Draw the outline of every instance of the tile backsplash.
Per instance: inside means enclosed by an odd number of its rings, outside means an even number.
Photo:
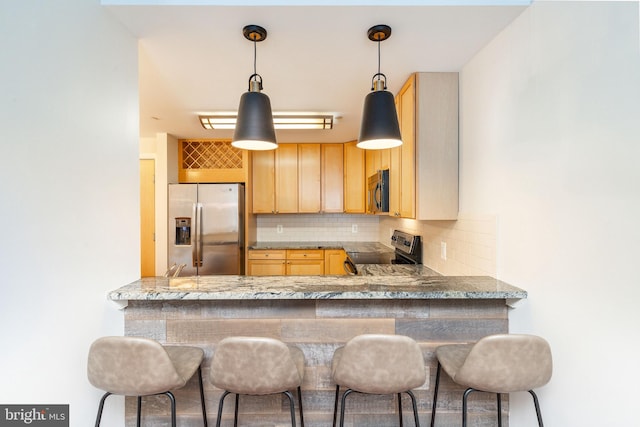
[[[460,214],[458,220],[448,221],[420,221],[408,219],[401,219],[385,216],[333,214],[281,214],[279,215],[258,215],[257,220],[257,240],[263,242],[307,241],[330,242],[376,241],[389,246],[392,232],[396,229],[421,236],[423,243],[423,264],[445,275],[487,275],[495,277],[497,269],[496,260],[497,217],[492,215],[478,215]]]
[[[330,241],[334,242],[349,241],[362,241],[369,242],[378,240],[379,221],[377,216],[369,215],[321,214],[281,214],[277,215],[257,215],[257,241],[277,242],[298,241]]]

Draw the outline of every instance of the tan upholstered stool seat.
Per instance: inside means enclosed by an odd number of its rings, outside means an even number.
[[[141,397],[158,394],[165,394],[170,398],[172,410],[172,426],[176,425],[175,399],[171,391],[183,387],[198,372],[204,425],[207,426],[206,412],[202,382],[201,369],[204,353],[201,348],[184,346],[164,346],[154,340],[137,337],[114,337],[101,337],[91,345],[88,358],[87,373],[90,383],[96,387],[105,391],[100,403],[95,427],[99,425],[105,399],[112,394],[138,397],[137,418],[137,425],[140,426],[141,410]]]
[[[344,425],[345,398],[353,391],[370,394],[398,394],[400,424],[402,425],[401,393],[406,393],[411,397],[413,406],[416,425],[419,426],[415,397],[411,390],[424,384],[426,380],[426,373],[422,353],[417,343],[411,338],[399,335],[367,334],[355,337],[334,352],[332,363],[332,378],[336,385],[336,391],[334,411],[334,427],[336,422],[340,386],[346,388],[342,398],[340,425]]]
[[[210,375],[210,380],[213,385],[225,391],[220,399],[217,422],[217,426],[220,425],[224,400],[227,395],[231,393],[236,394],[236,405],[234,419],[237,425],[239,395],[264,395],[282,393],[289,397],[290,405],[292,426],[295,426],[295,414],[294,401],[290,390],[297,389],[298,394],[301,425],[304,426],[301,391],[301,385],[303,380],[305,359],[303,353],[298,347],[288,346],[276,339],[257,337],[229,337],[220,341],[216,347],[212,360]]]
[[[498,334],[485,337],[474,344],[455,344],[439,346],[436,350],[436,356],[438,360],[438,366],[432,411],[432,427],[434,426],[440,372],[442,368],[454,382],[468,388],[463,395],[463,427],[466,426],[466,405],[468,395],[474,391],[497,393],[498,413],[498,422],[501,426],[501,393],[528,391],[533,397],[539,425],[543,426],[537,397],[533,389],[547,384],[552,374],[552,358],[549,344],[543,339],[534,335]]]

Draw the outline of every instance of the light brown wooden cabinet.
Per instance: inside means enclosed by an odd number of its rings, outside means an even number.
[[[326,275],[345,275],[344,264],[345,259],[346,261],[346,252],[342,249],[324,249],[324,262],[325,266],[324,273]]]
[[[347,213],[366,213],[366,188],[365,159],[365,150],[356,147],[357,141],[344,143],[344,211]]]
[[[298,213],[317,213],[321,211],[321,144],[298,144],[298,161],[297,165],[298,177]]]
[[[456,219],[458,212],[458,73],[415,73],[406,81],[396,98],[403,142],[402,146],[391,149],[390,162],[390,215],[421,220],[435,220]]]
[[[295,250],[287,250],[286,269],[286,275],[324,275],[324,250],[321,249],[313,250],[293,249]]]
[[[304,249],[276,250],[255,250],[248,250],[248,264],[247,275],[262,276],[293,275],[323,275],[325,268],[325,254],[323,249],[314,249],[310,250]]]
[[[322,203],[322,212],[331,213],[344,213],[344,144],[340,143],[327,143],[321,145],[322,153],[321,162],[322,166],[321,181]]]
[[[248,263],[247,275],[256,276],[286,275],[286,250],[248,250]]]
[[[415,75],[412,75],[403,86],[396,97],[396,104],[400,123],[403,145],[390,149],[390,174],[389,215],[398,217],[415,218],[415,202],[416,198],[415,187],[416,180],[415,169]]]
[[[320,144],[280,144],[276,150],[268,151],[255,151],[252,156],[253,213],[320,213],[321,192],[320,179]]]

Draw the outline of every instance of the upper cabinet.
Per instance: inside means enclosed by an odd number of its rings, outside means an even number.
[[[312,143],[314,144],[298,144],[298,213],[317,213],[321,211],[322,194],[321,187],[321,169],[322,161],[320,144]]]
[[[318,213],[321,209],[321,151],[320,144],[280,144],[276,150],[262,151],[256,151],[252,153],[252,173],[253,213]]]
[[[439,220],[456,219],[458,214],[458,73],[416,73],[409,78],[398,94],[396,99],[403,141],[403,146],[391,149],[390,170],[390,215],[421,220]]]
[[[366,212],[366,184],[365,161],[365,150],[356,147],[357,141],[344,143],[344,211],[347,213],[356,213],[361,214]]]
[[[331,213],[344,213],[344,192],[343,188],[344,176],[344,156],[342,143],[327,143],[321,145],[322,156],[321,159],[321,166],[322,172],[321,174],[322,212]]]

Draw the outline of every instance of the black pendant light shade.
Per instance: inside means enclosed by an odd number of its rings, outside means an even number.
[[[237,148],[251,150],[269,150],[277,148],[272,111],[270,101],[267,95],[261,93],[262,87],[262,77],[256,73],[256,43],[262,41],[268,36],[265,29],[256,25],[248,25],[243,28],[244,37],[254,43],[254,72],[249,78],[249,90],[241,96],[234,135],[231,145]]]
[[[235,130],[232,145],[238,148],[250,150],[268,150],[277,148],[272,112],[269,97],[261,92],[253,91],[248,91],[241,96]]]
[[[393,95],[389,92],[385,90],[378,90],[370,93],[365,97],[359,138],[357,146],[364,149],[379,149],[395,147],[401,145],[402,143],[398,119]]]
[[[377,25],[368,29],[368,39],[378,43],[378,72],[372,78],[372,92],[365,97],[359,138],[357,146],[364,149],[383,149],[395,147],[402,145],[400,129],[393,95],[386,90],[386,76],[380,72],[380,42],[390,37],[392,29],[386,25]]]

